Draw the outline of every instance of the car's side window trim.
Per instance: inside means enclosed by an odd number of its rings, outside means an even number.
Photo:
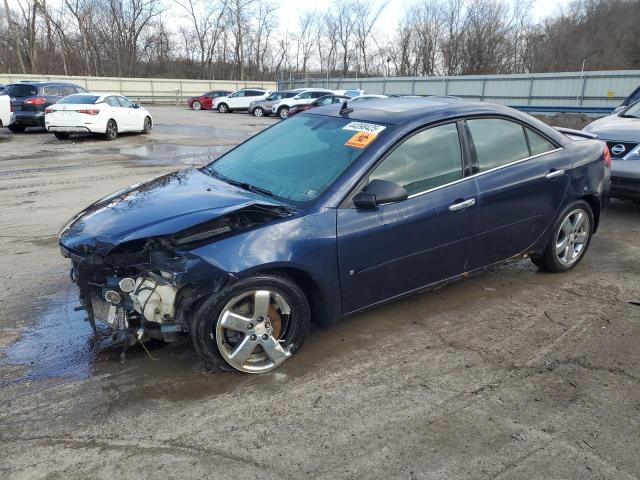
[[[437,127],[449,124],[456,124],[460,144],[461,158],[461,165],[463,174],[463,178],[445,185],[439,186],[424,192],[415,193],[407,198],[411,198],[445,186],[463,181],[470,177],[466,177],[469,166],[468,151],[467,141],[464,137],[462,130],[462,120],[458,119],[448,119],[443,121],[427,125],[424,125],[411,131],[404,135],[399,139],[381,155],[379,159],[371,165],[367,171],[356,184],[348,193],[339,204],[338,208],[354,208],[352,200],[355,195],[365,186],[371,174],[380,164],[386,160],[389,155],[410,138],[426,130]]]

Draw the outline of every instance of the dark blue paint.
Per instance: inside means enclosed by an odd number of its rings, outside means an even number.
[[[601,142],[594,140],[574,142],[536,119],[506,107],[448,99],[386,99],[382,101],[371,100],[346,116],[351,119],[386,124],[388,129],[310,206],[302,210],[291,209],[290,215],[191,249],[177,249],[176,254],[188,257],[187,268],[179,277],[180,285],[217,280],[222,277],[239,278],[258,271],[277,270],[304,276],[313,282],[320,297],[322,321],[331,322],[346,314],[404,294],[437,284],[517,255],[543,248],[560,211],[573,201],[586,196],[604,206],[609,174],[603,166]],[[356,209],[349,201],[366,174],[379,159],[410,132],[433,123],[482,115],[506,117],[533,127],[554,141],[562,150],[478,176],[470,176],[454,184],[396,203],[365,211]],[[153,180],[103,199],[82,212],[60,238],[62,246],[73,251],[105,255],[118,245],[149,237],[162,238],[253,204],[276,205],[273,200],[223,183],[197,170],[186,170]],[[303,115],[339,115],[339,105],[314,108]],[[477,205],[458,212],[449,211],[450,204],[474,198]],[[564,169],[566,174],[555,180],[546,179],[545,174],[554,169]]]

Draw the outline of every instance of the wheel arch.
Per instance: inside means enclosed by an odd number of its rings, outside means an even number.
[[[595,233],[598,229],[601,210],[600,202],[596,195],[590,194],[586,194],[579,198],[587,203],[588,203],[592,210],[594,218],[594,227],[593,232]]]

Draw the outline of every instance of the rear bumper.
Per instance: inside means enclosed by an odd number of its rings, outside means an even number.
[[[44,112],[28,112],[20,111],[18,112],[14,112],[15,119],[14,123],[17,125],[34,126],[44,126],[44,120],[45,116]]]
[[[77,133],[88,133],[92,131],[85,126],[47,126],[47,131],[52,132],[56,132]]]
[[[614,198],[636,200],[640,200],[640,179],[615,176],[611,176],[611,183],[610,196]]]

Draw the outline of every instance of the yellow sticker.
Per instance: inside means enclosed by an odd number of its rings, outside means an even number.
[[[362,132],[358,131],[345,143],[345,146],[362,149],[367,147],[370,143],[374,141],[377,136],[377,134],[369,132]]]

